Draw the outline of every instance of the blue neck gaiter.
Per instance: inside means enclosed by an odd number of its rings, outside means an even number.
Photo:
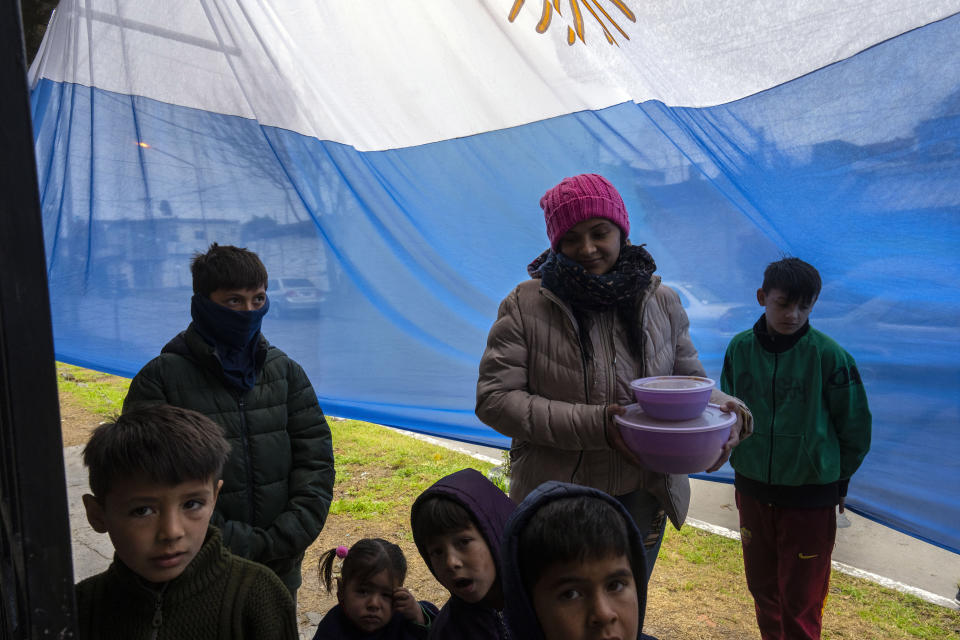
[[[269,309],[269,298],[262,307],[254,311],[236,311],[220,305],[203,296],[193,295],[191,302],[191,313],[194,328],[205,341],[213,347],[222,367],[224,376],[227,382],[241,391],[248,391],[254,387],[257,378],[256,363],[256,352],[259,340],[262,319]]]

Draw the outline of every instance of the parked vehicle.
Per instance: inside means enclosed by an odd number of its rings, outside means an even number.
[[[267,292],[271,303],[271,312],[279,317],[290,313],[314,311],[319,310],[323,297],[321,290],[310,279],[299,277],[282,277],[268,280]]]

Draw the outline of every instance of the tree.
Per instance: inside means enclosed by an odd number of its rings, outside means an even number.
[[[32,62],[39,48],[48,23],[52,13],[58,4],[57,0],[24,0],[21,5],[21,12],[24,34],[24,38],[28,65]]]

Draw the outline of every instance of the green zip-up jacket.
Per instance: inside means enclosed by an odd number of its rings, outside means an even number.
[[[105,572],[86,579],[76,585],[79,640],[297,640],[299,636],[292,599],[276,575],[261,565],[232,555],[223,545],[220,533],[211,526],[203,546],[181,575],[158,588],[152,587],[117,558]]]
[[[832,502],[846,494],[846,485],[863,460],[870,447],[872,421],[863,384],[853,358],[831,338],[807,325],[791,336],[772,336],[766,332],[766,321],[763,315],[754,327],[735,336],[728,345],[721,377],[722,390],[745,401],[754,417],[754,434],[734,449],[730,462],[737,473],[737,487],[766,500],[786,506],[823,506],[804,499],[803,492],[834,496]],[[825,485],[833,485],[832,491],[820,491]]]
[[[294,592],[301,583],[300,566],[305,549],[316,539],[322,529],[331,503],[334,472],[331,434],[311,383],[300,366],[261,336],[257,354],[257,380],[254,388],[243,394],[225,383],[220,362],[214,350],[191,326],[168,343],[159,356],[148,362],[132,381],[123,406],[124,412],[138,406],[162,403],[195,410],[208,416],[222,426],[232,451],[223,471],[223,485],[211,523],[221,528],[225,545],[236,555],[265,564]]]

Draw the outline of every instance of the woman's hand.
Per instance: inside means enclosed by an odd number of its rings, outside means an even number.
[[[739,444],[740,438],[742,416],[739,410],[739,405],[731,399],[721,406],[722,411],[735,413],[736,418],[736,422],[731,426],[729,438],[722,448],[721,455],[711,468],[706,469],[707,474],[717,471],[726,463],[730,456],[733,448]]]
[[[393,608],[407,619],[423,626],[426,622],[424,616],[423,611],[419,603],[413,595],[408,589],[400,587],[394,590],[393,595]]]
[[[620,405],[614,404],[610,404],[605,409],[605,437],[610,447],[617,451],[631,464],[635,466],[643,466],[641,461],[627,446],[614,419],[614,416],[621,416],[626,413],[626,409]]]

